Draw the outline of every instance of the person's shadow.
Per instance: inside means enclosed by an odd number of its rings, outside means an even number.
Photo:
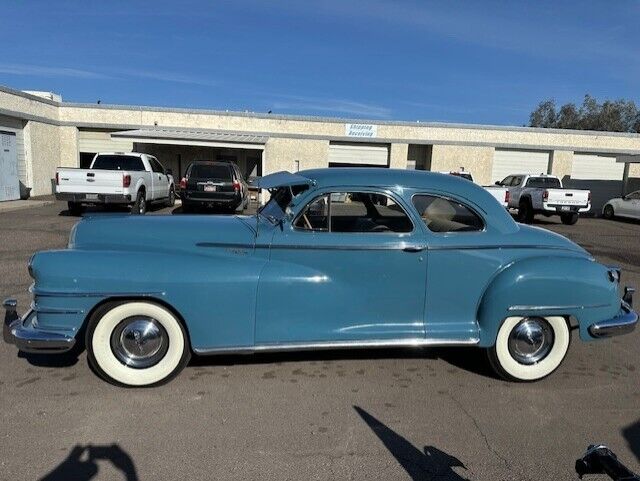
[[[425,446],[422,451],[413,446],[408,440],[394,431],[363,409],[357,406],[353,406],[355,410],[409,475],[413,481],[436,479],[444,481],[470,481],[456,473],[452,468],[457,467],[467,469],[460,460],[432,446]]]
[[[90,480],[98,474],[99,467],[96,461],[101,460],[109,461],[114,467],[122,473],[127,481],[137,481],[138,479],[134,463],[130,456],[116,444],[106,446],[83,445],[76,445],[69,454],[59,465],[46,475],[39,480],[42,481],[86,481]]]
[[[635,456],[638,462],[640,462],[640,418],[637,421],[622,429],[623,436],[627,441],[629,447]]]

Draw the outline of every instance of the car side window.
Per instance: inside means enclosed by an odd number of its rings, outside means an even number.
[[[508,176],[500,182],[500,185],[505,186],[509,186],[511,185],[513,180],[513,176]]]
[[[324,196],[317,198],[307,205],[305,208],[295,221],[293,226],[298,229],[314,231],[329,231],[329,195],[324,195]]]
[[[484,222],[472,209],[457,201],[449,198],[432,195],[421,194],[413,196],[413,203],[420,216],[429,230],[433,232],[441,233],[454,232],[476,232],[484,229]]]
[[[149,159],[151,166],[153,172],[160,173],[164,174],[164,169],[160,163],[155,158],[151,157]]]
[[[522,176],[514,176],[510,185],[513,186],[519,186],[522,181]]]
[[[294,226],[299,229],[328,231],[336,233],[404,233],[413,231],[413,224],[403,209],[391,198],[385,194],[362,192],[334,192],[312,201],[295,221]]]
[[[628,200],[640,200],[640,191],[635,191],[637,192],[633,192],[627,195],[626,198]]]

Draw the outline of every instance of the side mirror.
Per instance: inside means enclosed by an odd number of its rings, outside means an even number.
[[[166,169],[166,175],[171,175],[173,174],[172,169]]]
[[[493,183],[497,186],[500,186],[501,185],[501,181],[495,181],[495,183]]]

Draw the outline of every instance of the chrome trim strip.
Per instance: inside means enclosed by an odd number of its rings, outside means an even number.
[[[277,344],[260,344],[252,346],[238,346],[214,348],[203,349],[193,348],[195,353],[201,355],[234,354],[250,354],[264,352],[282,352],[293,351],[322,350],[366,348],[421,347],[451,346],[466,345],[475,345],[479,343],[479,338],[470,338],[462,340],[454,339],[428,339],[415,338],[411,339],[379,340],[347,341],[301,342]]]
[[[594,304],[592,305],[549,305],[545,306],[523,305],[519,305],[511,306],[507,309],[510,311],[536,311],[551,310],[574,309],[578,309],[597,308],[608,307],[610,304]]]
[[[149,297],[164,296],[167,294],[163,291],[149,292],[113,292],[105,291],[87,292],[89,291],[72,292],[50,291],[37,289],[32,286],[28,289],[33,295],[41,297]]]
[[[42,308],[38,307],[35,301],[32,301],[30,305],[30,309],[38,313],[49,314],[83,314],[85,310],[79,309],[74,309],[56,308],[50,307]]]

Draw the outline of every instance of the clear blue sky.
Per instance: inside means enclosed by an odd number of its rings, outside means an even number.
[[[46,90],[61,93],[66,101],[153,105],[337,116],[354,118],[465,122],[521,125],[527,123],[529,113],[543,98],[580,102],[586,92],[601,98],[626,98],[638,101],[640,70],[640,2],[628,0],[604,1],[395,1],[391,0],[263,1],[256,0],[212,1],[19,1],[3,2],[0,20],[0,84],[19,89]]]

